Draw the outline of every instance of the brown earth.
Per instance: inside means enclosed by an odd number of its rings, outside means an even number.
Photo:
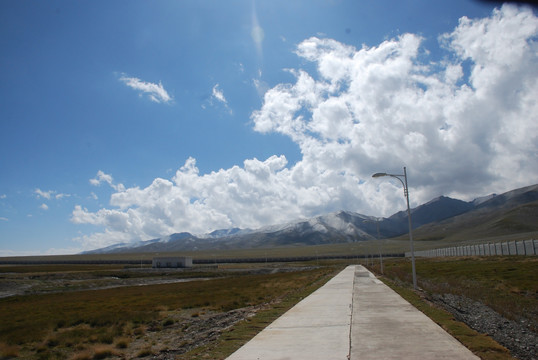
[[[248,307],[225,312],[193,312],[190,314],[182,314],[176,315],[172,314],[163,322],[152,324],[143,335],[136,338],[129,345],[124,354],[125,358],[132,359],[144,357],[144,350],[151,355],[151,359],[167,360],[171,360],[198,347],[217,341],[222,332],[225,331],[237,323],[254,315],[262,307]]]

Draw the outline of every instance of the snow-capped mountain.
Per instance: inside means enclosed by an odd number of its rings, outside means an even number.
[[[295,220],[287,223],[277,224],[256,229],[242,229],[236,228],[216,230],[210,233],[194,235],[187,232],[173,234],[157,239],[132,243],[122,243],[85,253],[114,253],[188,251],[210,249],[252,248],[261,247],[327,244],[329,243],[347,243],[375,239],[378,235],[384,238],[389,238],[407,233],[408,229],[407,211],[401,211],[387,218],[377,218],[348,211],[339,211],[332,213],[307,219]],[[538,200],[538,184],[514,190],[500,195],[492,195],[467,202],[443,196],[434,199],[411,210],[413,229],[427,224],[431,225],[458,216],[472,216],[476,212],[484,213],[489,211],[498,213],[500,208],[506,211],[512,208]]]

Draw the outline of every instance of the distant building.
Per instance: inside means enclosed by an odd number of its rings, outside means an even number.
[[[157,257],[152,259],[152,268],[188,268],[192,267],[192,257]]]

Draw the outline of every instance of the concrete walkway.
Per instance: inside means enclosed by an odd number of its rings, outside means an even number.
[[[351,360],[377,359],[480,359],[425,315],[414,307],[363,267],[357,266],[355,279],[353,299],[354,303],[351,330]]]
[[[228,360],[292,360],[306,359],[313,360],[348,359],[350,344],[350,332],[355,266],[349,266],[309,296],[304,299],[267,327],[250,341],[230,356]]]
[[[294,360],[307,359],[311,360],[413,359],[465,359],[474,360],[479,359],[445,331],[388,287],[362,266],[358,265],[348,267],[320,288],[276,320],[241,348],[231,355],[228,360]]]

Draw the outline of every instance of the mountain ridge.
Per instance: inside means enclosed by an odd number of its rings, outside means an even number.
[[[378,218],[349,211],[342,210],[306,219],[299,219],[286,223],[276,224],[254,229],[245,229],[235,228],[215,230],[207,234],[193,234],[186,232],[176,233],[160,238],[132,243],[115,244],[104,248],[84,252],[84,254],[94,254],[187,251],[214,249],[255,248],[260,247],[316,245],[334,243],[347,243],[377,239],[378,235],[385,239],[400,236],[408,233],[408,224],[407,211],[400,211],[387,218]],[[508,214],[519,206],[523,206],[538,201],[538,184],[513,190],[499,195],[493,194],[467,202],[444,196],[437,197],[411,210],[412,223],[413,229],[418,229],[417,235],[427,237],[428,232],[443,235],[448,226],[452,232],[465,231],[464,226],[480,226],[487,219],[492,222],[492,228],[508,222],[502,218],[503,214]],[[533,229],[532,225],[519,224],[520,229]],[[458,224],[462,224],[463,228],[458,230]],[[518,220],[510,219],[511,224]],[[528,218],[529,209],[525,209]],[[495,222],[495,216],[501,217]]]

